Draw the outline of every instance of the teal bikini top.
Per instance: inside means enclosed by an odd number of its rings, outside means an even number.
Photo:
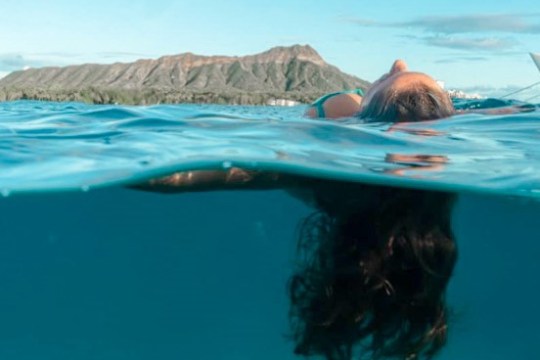
[[[364,96],[363,90],[361,89],[356,89],[352,90],[349,90],[336,92],[327,94],[314,101],[314,102],[310,105],[316,109],[317,117],[322,118],[326,117],[326,115],[324,109],[324,103],[329,99],[337,95],[344,94],[356,94],[360,96]]]

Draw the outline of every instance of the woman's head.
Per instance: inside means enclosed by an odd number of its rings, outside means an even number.
[[[345,206],[330,203],[327,196],[320,206],[322,211],[309,218],[302,228],[299,246],[302,261],[290,284],[291,314],[297,353],[304,355],[322,355],[329,359],[351,359],[356,348],[374,356],[406,358],[431,357],[445,344],[447,330],[447,311],[444,299],[447,285],[452,273],[457,256],[457,251],[450,225],[450,214],[454,198],[451,194],[436,192],[363,185],[356,190],[370,192],[377,206]],[[353,189],[340,187],[340,191],[345,191],[350,194]]]
[[[435,80],[426,74],[408,71],[407,65],[402,60],[397,60],[393,65],[389,73],[385,74],[370,87],[363,100],[360,112],[360,117],[376,121],[395,122],[411,122],[439,119],[453,115],[455,111],[451,100],[446,92],[439,86]]]

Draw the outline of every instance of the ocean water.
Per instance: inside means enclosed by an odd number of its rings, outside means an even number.
[[[464,114],[440,121],[394,125],[362,122],[352,119],[334,122],[303,119],[303,107],[284,108],[193,105],[143,107],[99,106],[21,101],[0,104],[0,359],[295,359],[288,321],[289,305],[286,288],[294,266],[299,222],[315,210],[281,190],[163,194],[138,191],[125,187],[176,171],[238,167],[290,173],[325,179],[449,191],[460,194],[452,216],[460,257],[448,293],[448,303],[452,310],[449,340],[439,359],[533,359],[538,357],[540,310],[540,230],[538,223],[540,212],[540,110],[531,104],[522,113],[507,115]],[[457,103],[458,108],[478,108],[516,104],[496,100]]]

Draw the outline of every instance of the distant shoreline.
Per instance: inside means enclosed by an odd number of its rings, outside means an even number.
[[[306,93],[293,91],[287,92],[251,92],[235,90],[229,91],[190,91],[170,89],[157,89],[153,88],[139,89],[92,88],[70,89],[0,88],[0,101],[31,100],[68,102],[80,102],[92,104],[152,105],[157,104],[177,104],[181,103],[204,104],[256,105],[268,105],[293,102],[300,104],[309,104],[322,95],[324,92]]]

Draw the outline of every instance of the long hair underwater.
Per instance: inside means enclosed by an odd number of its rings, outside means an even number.
[[[299,264],[289,283],[291,305],[290,318],[296,355],[321,355],[330,360],[344,360],[358,357],[416,359],[433,357],[446,342],[448,310],[445,301],[445,292],[457,258],[457,250],[451,228],[451,211],[455,197],[450,193],[353,184],[341,187],[339,192],[323,190],[317,201],[318,211],[307,218],[301,226],[298,246]],[[350,194],[363,194],[357,200]]]

